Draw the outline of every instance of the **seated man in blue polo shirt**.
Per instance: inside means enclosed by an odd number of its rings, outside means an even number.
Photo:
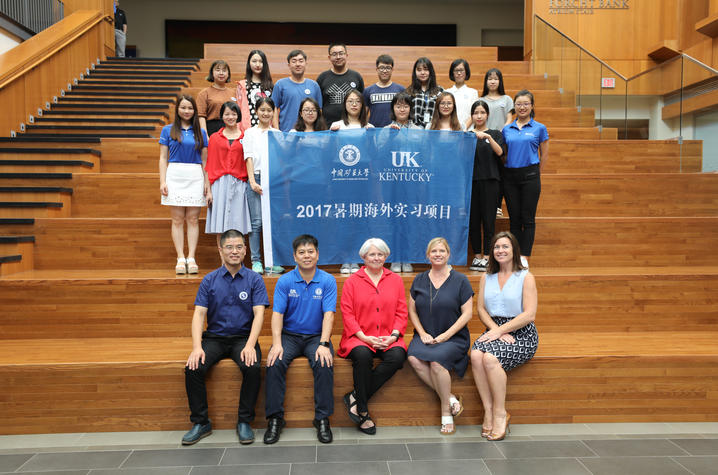
[[[333,276],[317,268],[318,254],[318,243],[316,238],[310,235],[299,235],[293,242],[294,257],[297,267],[292,271],[280,277],[275,285],[273,314],[271,324],[272,336],[272,345],[267,358],[265,411],[268,421],[268,428],[264,435],[264,444],[276,443],[285,424],[283,406],[286,388],[286,371],[294,358],[303,355],[308,359],[314,378],[315,417],[313,423],[317,430],[318,440],[323,443],[331,443],[333,438],[328,418],[334,410],[333,386],[333,348],[330,339],[336,306],[337,286]]]
[[[228,230],[220,236],[220,251],[225,265],[204,276],[197,293],[191,329],[193,348],[186,363],[185,374],[186,391],[191,412],[190,420],[195,425],[182,438],[182,445],[190,445],[211,434],[212,429],[208,414],[208,407],[205,380],[205,375],[214,364],[225,358],[232,358],[240,368],[242,375],[242,383],[239,402],[237,432],[241,444],[251,444],[254,440],[254,433],[249,424],[255,418],[255,407],[259,392],[261,375],[261,351],[257,340],[262,327],[265,308],[269,303],[264,281],[258,274],[242,266],[246,251],[244,236],[237,230]],[[207,321],[207,329],[203,332],[205,317]]]

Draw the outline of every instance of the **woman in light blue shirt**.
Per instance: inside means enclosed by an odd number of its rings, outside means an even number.
[[[497,234],[493,239],[488,271],[481,279],[477,306],[480,319],[487,329],[473,344],[471,354],[472,370],[484,411],[484,416],[481,435],[489,440],[502,440],[509,429],[510,416],[505,407],[507,372],[531,359],[537,350],[538,337],[534,323],[537,307],[537,291],[534,276],[520,264],[520,250],[517,239],[510,233],[505,231]]]

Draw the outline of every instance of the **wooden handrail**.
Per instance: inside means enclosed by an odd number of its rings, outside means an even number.
[[[78,38],[105,18],[100,11],[81,10],[75,13],[22,43],[0,56],[0,89],[24,74]]]

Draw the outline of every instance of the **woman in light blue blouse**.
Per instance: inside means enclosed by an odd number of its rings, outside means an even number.
[[[532,93],[527,90],[517,92],[514,102],[517,119],[505,126],[502,131],[507,148],[503,178],[504,192],[510,219],[510,231],[518,240],[522,252],[521,261],[523,266],[528,267],[526,256],[531,256],[535,233],[535,217],[541,189],[540,174],[548,158],[548,134],[546,126],[534,120],[534,98]]]
[[[511,233],[503,231],[497,234],[493,239],[488,271],[481,279],[477,306],[480,319],[487,329],[473,344],[471,354],[472,370],[484,410],[484,416],[481,435],[489,440],[502,440],[509,430],[510,415],[505,408],[507,372],[531,359],[537,350],[538,336],[534,323],[537,307],[537,291],[534,276],[520,264],[520,249],[516,239]]]

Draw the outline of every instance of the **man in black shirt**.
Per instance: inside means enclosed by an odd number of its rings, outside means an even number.
[[[115,35],[116,52],[115,53],[116,57],[125,57],[125,51],[127,27],[127,20],[125,12],[119,8],[119,0],[114,0],[114,13]]]
[[[346,45],[339,43],[331,43],[328,49],[329,53],[328,57],[332,65],[331,69],[323,72],[318,76],[317,81],[321,89],[323,98],[323,115],[328,124],[341,119],[343,104],[346,95],[350,90],[356,89],[363,93],[364,87],[363,79],[359,73],[353,70],[347,68],[347,59],[348,55]]]

